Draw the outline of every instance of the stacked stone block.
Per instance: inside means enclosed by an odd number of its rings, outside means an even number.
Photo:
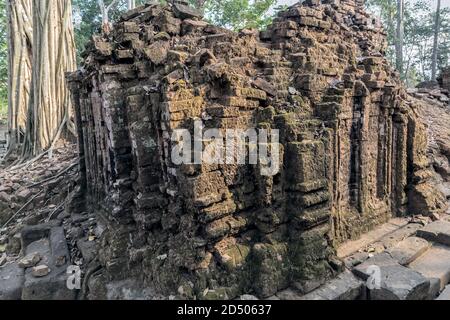
[[[69,76],[79,128],[80,155],[88,200],[109,227],[99,257],[107,275],[113,278],[136,276],[165,294],[176,292],[187,298],[233,298],[245,292],[252,292],[267,298],[290,284],[307,293],[341,270],[334,257],[334,247],[344,240],[355,237],[394,216],[407,214],[409,191],[428,182],[417,178],[417,172],[426,171],[428,164],[423,158],[425,147],[419,141],[424,132],[398,76],[383,57],[386,48],[385,35],[379,22],[363,11],[360,0],[309,0],[281,12],[266,31],[244,30],[237,33],[201,21],[201,14],[180,1],[166,6],[146,4],[124,14],[109,36],[94,37],[86,51],[83,69]],[[171,153],[175,144],[171,138],[176,129],[186,129],[193,134],[196,120],[202,120],[205,128],[232,129],[256,128],[280,131],[280,171],[274,176],[261,175],[261,164],[174,164]],[[206,147],[211,143],[209,139],[194,137],[193,141]]]

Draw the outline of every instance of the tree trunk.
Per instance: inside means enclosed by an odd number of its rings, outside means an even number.
[[[65,73],[76,69],[76,60],[72,21],[72,9],[70,0],[33,0],[33,28],[34,32],[33,39],[33,68],[30,98],[28,106],[28,114],[26,131],[22,157],[27,158],[37,155],[49,149],[67,127],[71,109],[70,96],[65,79]]]
[[[434,32],[433,50],[432,53],[432,75],[431,79],[432,81],[436,81],[437,73],[437,68],[438,48],[439,37],[440,27],[440,16],[441,0],[437,0],[437,6],[435,19]]]
[[[404,27],[404,1],[402,0],[397,0],[397,21],[396,38],[396,42],[395,46],[396,50],[396,67],[402,77],[403,76],[403,49]]]
[[[111,25],[109,21],[109,12],[114,5],[119,1],[117,0],[112,0],[110,4],[107,6],[105,5],[104,0],[97,0],[101,12],[102,22],[102,29],[103,33],[107,35],[110,33],[111,29]],[[134,3],[135,2],[131,3],[128,0],[128,7]]]
[[[128,0],[127,5],[127,9],[130,10],[134,9],[136,5],[135,4],[135,0]]]
[[[32,67],[32,44],[33,40],[32,19],[32,0],[8,0],[7,4],[8,16],[8,53],[9,57],[8,64],[8,129],[9,133],[8,154],[15,152],[23,139],[23,135],[26,127],[27,107],[29,98],[30,90]]]

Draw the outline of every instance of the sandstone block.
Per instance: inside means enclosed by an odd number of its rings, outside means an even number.
[[[415,260],[423,254],[430,248],[431,244],[427,241],[423,239],[415,237],[409,237],[396,245],[396,246],[389,250],[390,255],[400,264],[405,266],[409,264]]]
[[[446,245],[450,246],[450,222],[444,221],[436,221],[432,223],[417,231],[417,236],[425,239],[431,241],[440,243]]]
[[[435,245],[425,253],[409,265],[410,268],[420,273],[424,276],[430,279],[439,279],[440,283],[440,289],[442,290],[450,281],[450,248],[443,246],[439,245]]]
[[[363,282],[348,271],[344,271],[343,273],[339,275],[334,279],[329,281],[324,285],[317,289],[301,297],[300,300],[355,300],[359,299],[364,298],[365,294],[365,286]]]
[[[436,300],[450,300],[450,285],[448,286],[446,286],[446,288],[444,290],[439,296]]]
[[[34,267],[41,259],[41,255],[37,252],[34,252],[27,255],[18,262],[19,267],[24,268]]]
[[[381,253],[355,267],[352,271],[364,280],[366,280],[373,275],[373,277],[380,277],[379,286],[376,283],[377,279],[373,282],[376,286],[370,289],[369,294],[369,299],[378,300],[427,300],[430,287],[430,281],[418,272],[414,271],[399,264],[387,253]],[[375,268],[380,271],[374,273]]]
[[[181,19],[200,19],[203,17],[203,13],[200,11],[194,8],[187,5],[177,3],[175,4],[174,5],[174,12],[176,16],[177,17]]]
[[[50,268],[46,265],[39,265],[37,266],[32,268],[32,274],[33,276],[38,278],[39,277],[43,277],[47,275],[51,272]]]

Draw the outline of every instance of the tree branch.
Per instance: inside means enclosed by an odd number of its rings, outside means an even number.
[[[106,8],[106,12],[108,13],[111,8],[119,1],[117,0],[113,0]]]

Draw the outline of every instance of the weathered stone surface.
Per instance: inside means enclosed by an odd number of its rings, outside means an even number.
[[[8,239],[8,243],[6,247],[6,253],[10,255],[19,255],[21,251],[22,247],[21,239],[20,234],[14,234],[13,236]]]
[[[439,84],[435,82],[427,82],[418,86],[418,88],[410,91],[418,103],[418,111],[420,115],[428,124],[430,133],[427,137],[427,152],[429,161],[431,162],[434,170],[430,170],[437,187],[444,195],[446,199],[450,199],[450,130],[448,124],[450,121],[450,107],[449,75],[450,67],[442,70],[441,78]]]
[[[46,265],[39,265],[34,267],[33,266],[31,274],[35,277],[37,278],[46,276],[51,272],[50,268]]]
[[[343,259],[345,266],[350,269],[362,263],[368,259],[370,258],[371,253],[365,252],[357,252]]]
[[[79,239],[77,242],[77,246],[80,251],[83,258],[86,263],[88,263],[93,260],[96,256],[98,250],[96,242],[87,240],[89,239],[83,238],[83,239]]]
[[[349,271],[345,271],[336,278],[328,282],[323,286],[316,290],[310,293],[303,296],[300,300],[352,300],[363,299],[365,296],[365,287],[364,282],[357,278]]]
[[[400,265],[387,252],[383,252],[374,256],[360,265],[356,266],[353,271],[357,276],[364,280],[368,280],[371,275],[378,276],[378,274],[374,273],[376,267],[379,271],[379,275],[381,278],[380,287],[375,287],[370,288],[368,299],[379,300],[423,300],[428,298],[430,286],[429,280],[418,272]]]
[[[450,246],[450,222],[444,221],[436,221],[432,223],[417,231],[417,237],[421,237],[427,240],[439,243]]]
[[[391,256],[388,252],[384,252],[378,254],[374,256],[362,263],[353,268],[353,273],[362,279],[366,280],[370,277],[371,273],[369,267],[376,266],[380,268],[385,267],[391,266],[395,266],[399,265]]]
[[[305,293],[317,288],[340,270],[334,259],[334,245],[352,239],[395,216],[404,214],[412,200],[405,190],[415,190],[421,210],[439,213],[439,197],[430,184],[430,163],[426,161],[425,127],[421,124],[397,73],[391,69],[385,58],[386,42],[383,30],[366,15],[360,2],[350,0],[341,5],[331,5],[313,1],[297,4],[280,13],[264,33],[245,29],[238,33],[197,21],[201,15],[181,2],[165,5],[148,3],[124,15],[108,38],[92,38],[89,55],[81,70],[69,76],[79,136],[80,169],[87,203],[108,220],[98,257],[103,272],[94,279],[113,278],[119,282],[135,274],[149,280],[165,294],[176,292],[182,286],[183,295],[202,299],[238,297],[251,289],[264,298],[291,285]],[[180,163],[172,159],[172,152],[179,144],[171,137],[182,132],[195,133],[196,122],[201,120],[204,130],[215,128],[222,133],[229,129],[279,129],[279,166],[274,175],[264,175],[265,163]],[[211,137],[195,137],[194,141],[206,151],[214,145]],[[277,151],[273,142],[262,143],[274,156]],[[403,298],[415,295],[413,288]],[[185,284],[194,281],[192,289]]]
[[[386,223],[383,224],[364,234],[356,240],[351,240],[344,243],[337,248],[337,253],[338,257],[342,258],[349,257],[349,256],[362,248],[365,248],[378,241],[381,239],[389,239],[390,235],[397,230],[404,227],[408,226],[408,219],[395,218],[390,220]]]
[[[18,300],[21,298],[22,288],[24,281],[24,270],[15,263],[9,263],[0,268],[0,283],[1,281],[0,290],[0,300]]]
[[[253,285],[255,290],[260,296],[265,297],[271,296],[288,285],[289,263],[287,252],[287,246],[281,243],[272,245],[268,244],[256,244],[253,249],[255,256],[255,265],[258,269],[255,276]]]
[[[434,278],[429,278],[430,284],[430,288],[428,296],[428,300],[434,300],[439,294],[441,292],[440,279]]]
[[[383,245],[385,249],[390,249],[397,245],[400,242],[415,234],[417,231],[423,227],[423,225],[418,223],[408,223],[408,224],[404,226],[385,236],[375,243],[375,244],[379,243]]]
[[[239,299],[240,300],[259,300],[258,298],[252,295],[246,294],[245,295],[241,295]]]
[[[277,295],[273,297],[275,297],[280,300],[301,300],[303,296],[297,291],[293,289],[289,288],[288,288],[277,293]]]
[[[398,243],[396,246],[389,250],[389,252],[393,259],[397,261],[400,265],[408,265],[419,257],[423,254],[430,248],[431,244],[427,241],[423,239],[415,237],[410,237]]]
[[[34,267],[41,259],[41,255],[37,252],[33,252],[25,256],[24,258],[20,259],[18,263],[19,267],[24,268]]]
[[[6,253],[2,253],[0,257],[0,267],[4,265],[4,263],[5,265],[7,261],[7,257]]]
[[[444,290],[439,296],[436,300],[450,300],[450,286],[446,286],[446,288]]]
[[[430,284],[429,280],[417,272],[411,270],[411,269],[398,265],[389,266],[381,267],[381,289],[373,289],[369,291],[369,299],[376,300],[424,300],[428,298]]]
[[[185,19],[200,18],[200,20],[203,16],[202,12],[198,10],[187,5],[176,3],[174,6],[174,12],[177,17],[181,19]]]
[[[29,228],[22,232],[22,242],[26,245],[25,254],[37,253],[41,256],[41,260],[38,266],[26,269],[21,299],[25,300],[40,300],[47,299],[70,300],[75,299],[77,292],[68,288],[66,283],[67,279],[67,268],[70,262],[70,257],[65,237],[63,228],[49,224],[45,224]]]
[[[439,279],[441,291],[450,281],[450,248],[443,246],[435,245],[421,256],[409,265],[410,268],[420,273],[426,277],[430,279]]]

